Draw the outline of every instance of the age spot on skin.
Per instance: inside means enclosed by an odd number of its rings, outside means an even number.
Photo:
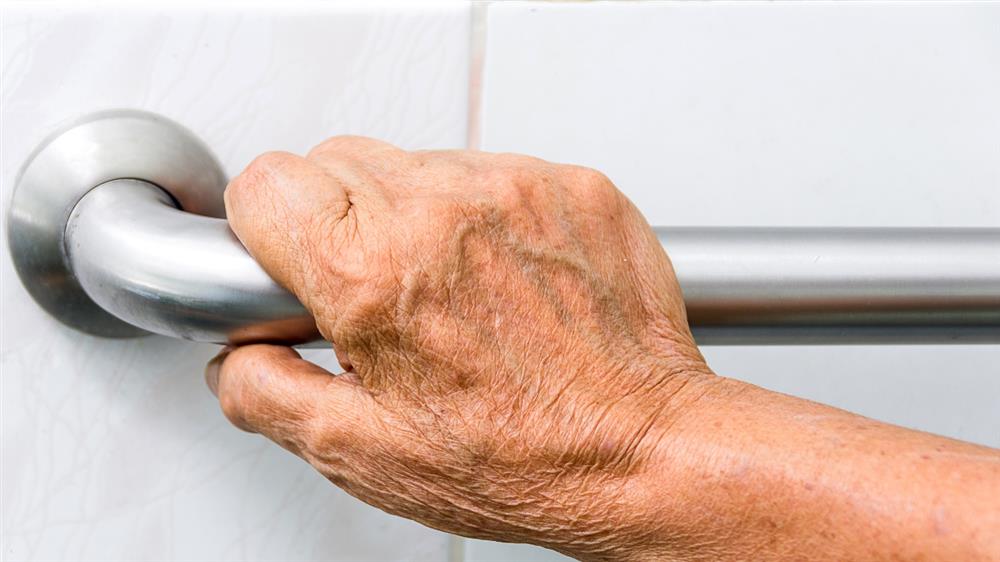
[[[947,521],[948,517],[945,509],[939,506],[935,508],[932,515],[933,521],[934,531],[936,535],[946,535],[950,533],[950,529]]]

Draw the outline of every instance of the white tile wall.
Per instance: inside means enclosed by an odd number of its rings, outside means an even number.
[[[647,3],[493,4],[488,17],[480,146],[485,150],[521,152],[602,169],[635,201],[654,225],[853,225],[1000,226],[1000,4],[944,2],[938,3],[653,2]],[[792,347],[705,347],[706,357],[716,372],[900,424],[1000,447],[1000,346]],[[562,560],[557,554],[524,546],[467,541],[466,561]]]
[[[485,25],[483,87],[470,129],[483,149],[523,152],[598,168],[608,173],[657,225],[1000,225],[1000,24],[1000,5],[978,3],[697,3],[622,3],[490,4]],[[345,495],[285,451],[229,427],[201,382],[201,367],[215,349],[161,338],[115,343],[70,332],[38,310],[18,282],[3,244],[2,281],[0,533],[5,560],[445,560],[479,562],[562,560],[560,555],[528,546],[468,541],[459,550],[442,534],[376,511]],[[212,3],[81,6],[66,3],[5,5],[0,11],[0,179],[5,207],[16,171],[29,150],[60,121],[100,108],[127,106],[157,111],[180,121],[206,139],[232,174],[265,149],[301,151],[330,134],[355,133],[381,137],[406,147],[460,147],[466,141],[470,51],[468,4]],[[705,352],[716,371],[902,424],[1000,447],[1000,346],[904,347],[709,347]]]
[[[695,225],[998,225],[1000,219],[1000,7],[995,3],[751,2],[495,4],[489,13],[481,147],[488,150],[520,150],[558,161],[582,162],[607,172],[644,211],[652,224]]]
[[[202,381],[202,368],[216,348],[157,337],[119,343],[80,335],[61,326],[36,307],[18,282],[3,243],[2,268],[2,484],[2,559],[7,560],[436,560],[447,560],[450,537],[369,507],[339,491],[297,458],[260,438],[230,428]],[[164,2],[139,6],[5,5],[0,13],[2,202],[6,208],[17,169],[31,148],[60,121],[104,107],[137,107],[164,113],[194,130],[214,149],[230,173],[237,173],[256,154],[273,148],[301,152],[331,134],[356,133],[380,137],[407,147],[462,147],[466,139],[469,7],[461,4],[347,5],[331,3],[193,4],[177,7]],[[332,363],[331,353],[313,352],[321,363]]]

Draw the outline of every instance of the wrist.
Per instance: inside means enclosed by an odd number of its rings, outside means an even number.
[[[654,389],[642,393],[641,405],[629,407],[629,414],[639,417],[652,416],[634,446],[632,466],[627,475],[607,476],[602,481],[614,483],[603,487],[607,490],[597,508],[606,515],[599,521],[606,530],[595,544],[592,534],[585,545],[575,544],[560,551],[582,560],[682,560],[703,557],[708,553],[719,553],[724,541],[714,547],[710,544],[714,537],[704,519],[705,502],[711,495],[692,490],[706,488],[706,471],[711,469],[714,442],[711,419],[725,410],[726,395],[737,390],[728,379],[716,376],[704,363],[693,362],[681,370],[672,361],[667,378]]]
[[[688,377],[683,387],[671,393],[669,406],[655,429],[657,436],[643,466],[629,482],[631,533],[620,538],[624,559],[642,562],[654,560],[693,560],[734,558],[740,549],[734,536],[738,525],[733,519],[747,509],[738,504],[756,493],[755,488],[763,483],[749,472],[749,466],[734,462],[733,452],[744,448],[739,442],[738,429],[726,422],[746,384],[718,376],[706,371]],[[726,482],[730,475],[737,474],[740,482]]]
[[[790,559],[808,553],[811,559],[977,559],[970,552],[988,552],[988,542],[974,532],[978,525],[959,521],[966,513],[978,513],[977,521],[989,514],[989,492],[968,494],[968,488],[990,482],[989,473],[996,474],[995,456],[986,455],[981,448],[912,432],[812,402],[772,392],[738,381],[720,377],[676,418],[645,469],[635,478],[635,512],[645,532],[646,543],[634,543],[629,559],[715,560]],[[961,541],[940,532],[942,512],[954,514],[949,522],[959,529],[974,529]],[[953,459],[961,457],[966,472],[964,476]],[[948,493],[925,494],[921,491],[937,488]],[[973,510],[968,496],[980,502]]]

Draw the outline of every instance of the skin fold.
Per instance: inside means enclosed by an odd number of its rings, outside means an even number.
[[[210,363],[205,376],[229,420],[244,430],[260,433],[303,458],[336,485],[369,504],[434,528],[470,537],[537,544],[585,560],[1000,560],[1000,451],[892,426],[713,374],[689,332],[682,297],[668,257],[638,210],[598,171],[517,155],[459,151],[404,151],[383,142],[359,137],[333,137],[302,157],[282,152],[262,155],[228,185],[226,204],[231,227],[256,260],[310,310],[346,372],[334,375],[302,359],[289,347],[257,344],[226,350]]]

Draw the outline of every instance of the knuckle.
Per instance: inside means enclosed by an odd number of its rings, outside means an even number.
[[[337,135],[328,138],[318,144],[311,149],[307,155],[307,159],[325,152],[336,152],[346,148],[350,148],[361,142],[364,137],[353,135]]]
[[[296,159],[296,156],[288,152],[276,151],[270,151],[262,154],[255,158],[249,165],[244,173],[247,177],[268,180],[279,174],[292,165]]]
[[[519,166],[506,169],[504,176],[495,180],[495,198],[500,208],[504,210],[513,210],[522,207],[526,202],[537,196],[538,191],[545,189],[551,184],[551,179],[545,169],[537,166]]]
[[[565,182],[566,188],[580,207],[586,212],[611,218],[626,216],[630,204],[626,198],[606,175],[596,170],[580,166],[570,166],[565,172]]]
[[[520,173],[513,173],[504,181],[498,183],[495,193],[496,202],[500,209],[507,210],[511,210],[516,209],[522,205],[524,201],[526,179],[526,174]]]
[[[567,173],[569,186],[575,191],[578,196],[592,202],[607,202],[617,197],[617,189],[607,176],[601,172],[591,168],[580,166],[568,166]]]
[[[242,197],[256,193],[261,189],[269,186],[274,183],[275,178],[290,168],[294,163],[296,157],[290,153],[277,151],[263,153],[257,157],[227,186],[226,195],[229,199]]]
[[[498,162],[502,167],[514,169],[532,170],[536,170],[551,166],[551,163],[538,157],[528,155],[513,153],[502,153],[494,155],[494,160]]]
[[[337,135],[323,141],[310,150],[307,156],[309,159],[326,154],[329,155],[352,156],[384,151],[397,150],[393,145],[373,138],[355,135]]]

